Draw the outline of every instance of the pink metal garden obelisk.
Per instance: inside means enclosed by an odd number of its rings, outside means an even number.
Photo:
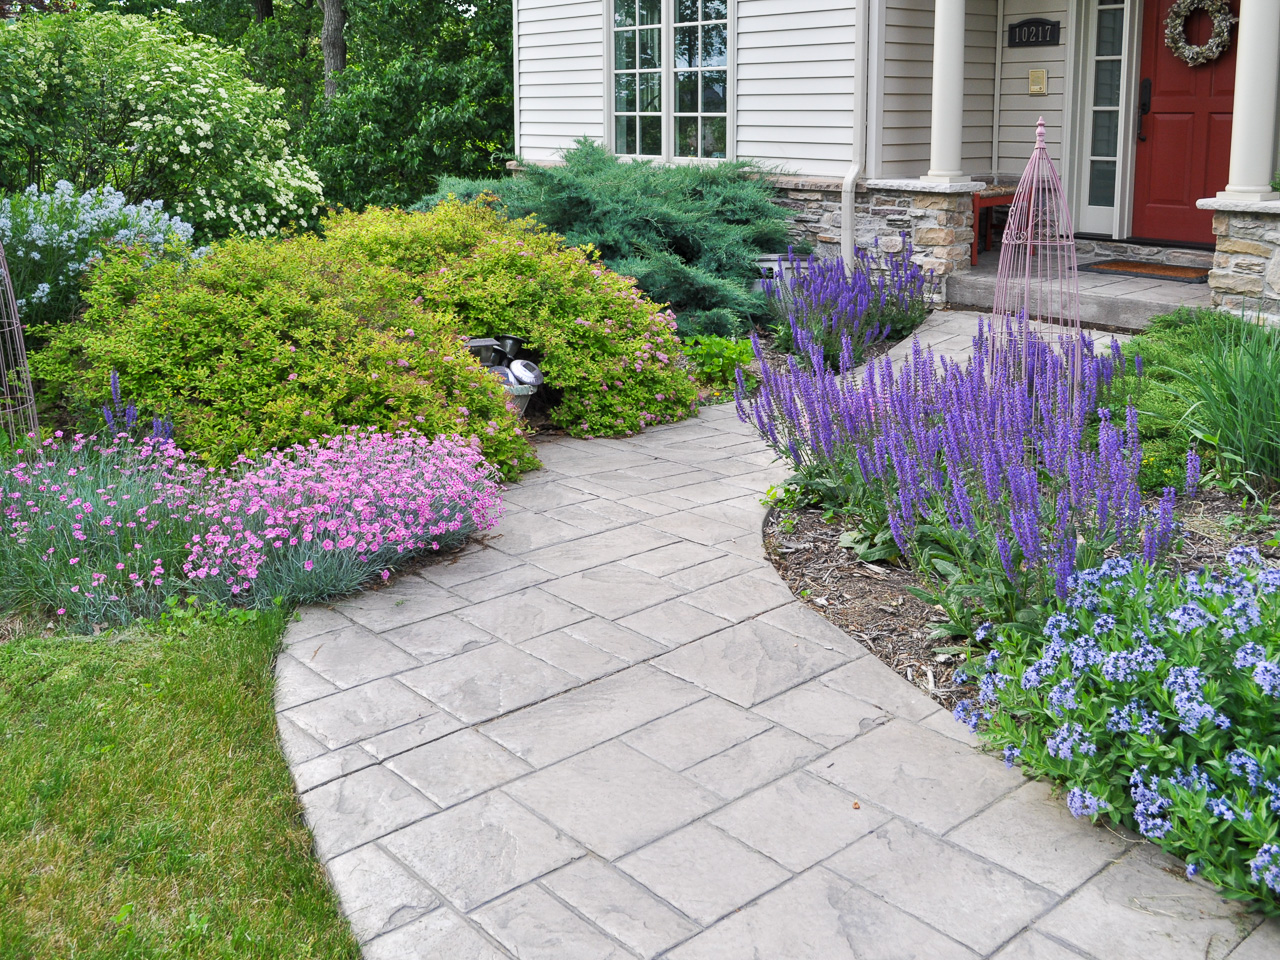
[[[32,387],[25,349],[22,329],[3,249],[0,245],[0,432],[6,433],[13,444],[19,445],[28,434],[39,432]]]
[[[1053,326],[1079,344],[1080,314],[1077,255],[1072,221],[1061,180],[1049,156],[1045,141],[1045,122],[1041,117],[1037,125],[1036,144],[1013,200],[1002,239],[991,327],[992,351],[997,340],[1018,330],[1024,317],[1029,330],[1051,337]]]

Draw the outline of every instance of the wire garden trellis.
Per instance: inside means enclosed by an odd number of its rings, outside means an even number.
[[[0,244],[0,426],[14,445],[18,445],[29,434],[39,434],[34,395],[25,349],[22,328],[3,247]]]
[[[1038,119],[1036,143],[1013,199],[1002,239],[992,319],[990,348],[993,360],[999,339],[1033,333],[1052,339],[1063,339],[1078,351],[1080,344],[1080,305],[1077,256],[1073,225],[1063,186],[1046,148],[1044,118]]]

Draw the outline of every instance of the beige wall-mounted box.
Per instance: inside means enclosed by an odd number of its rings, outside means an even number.
[[[1047,69],[1031,69],[1029,72],[1029,81],[1028,94],[1032,96],[1045,96],[1048,94],[1047,85]]]

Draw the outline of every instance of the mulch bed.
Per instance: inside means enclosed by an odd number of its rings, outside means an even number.
[[[859,641],[891,668],[949,710],[972,692],[954,684],[951,676],[962,661],[957,655],[938,651],[955,642],[931,637],[938,624],[947,621],[941,610],[917,598],[906,588],[923,586],[920,576],[904,567],[862,563],[837,544],[843,529],[839,523],[826,523],[820,510],[806,510],[784,513],[774,509],[766,520],[764,534],[766,554],[799,600]],[[1235,545],[1256,546],[1268,560],[1280,561],[1280,550],[1263,546],[1264,541],[1276,538],[1280,522],[1256,507],[1242,511],[1241,498],[1210,490],[1182,506],[1183,538],[1171,561],[1176,570],[1193,571],[1205,566],[1222,566],[1226,552]]]
[[[785,514],[774,509],[767,518],[764,530],[765,552],[798,599],[857,640],[898,673],[949,709],[966,696],[950,677],[962,661],[955,655],[934,652],[947,641],[931,639],[932,632],[947,619],[940,609],[913,596],[906,588],[923,586],[919,577],[908,568],[858,562],[838,542],[843,528],[837,523],[826,523],[820,510],[803,510]]]

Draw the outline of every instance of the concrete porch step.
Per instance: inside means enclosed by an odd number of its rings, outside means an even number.
[[[1172,312],[1181,306],[1195,308],[1211,306],[1208,284],[1192,284],[1141,278],[1112,277],[1083,273],[1079,277],[1081,323],[1087,327],[1114,332],[1133,332],[1143,330],[1153,317]],[[954,274],[946,278],[945,296],[950,309],[970,309],[985,313],[993,309],[997,279],[994,261],[984,256],[973,270]]]

